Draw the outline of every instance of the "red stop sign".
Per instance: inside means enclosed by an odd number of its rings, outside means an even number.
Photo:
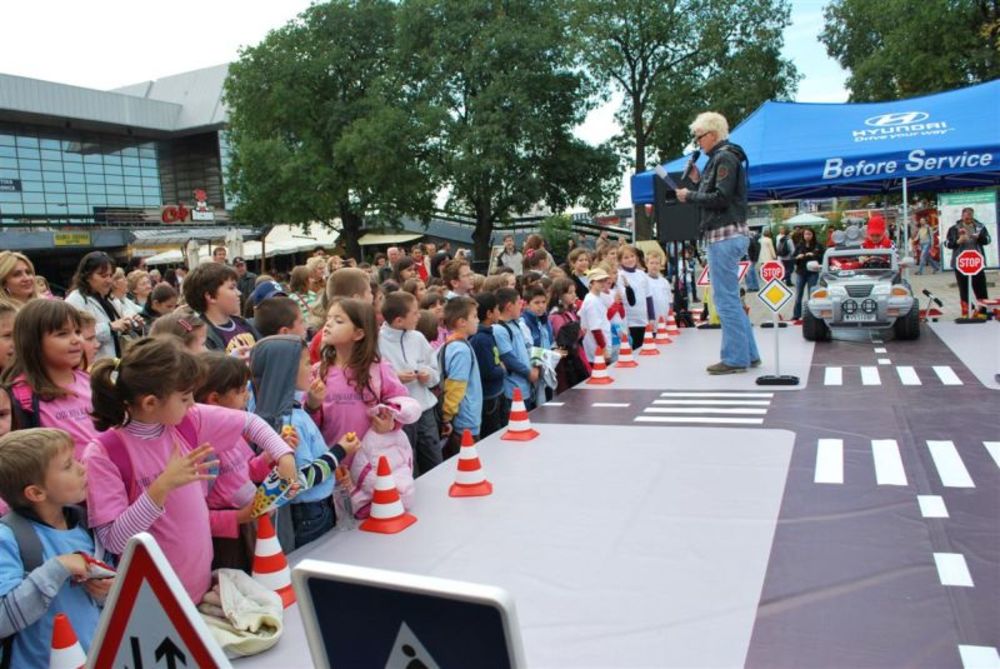
[[[762,264],[759,271],[761,278],[765,283],[769,282],[774,279],[784,279],[784,267],[782,263],[775,260],[771,260]]]
[[[971,276],[977,274],[983,269],[985,263],[983,255],[977,251],[973,250],[964,250],[956,257],[956,268],[962,275]]]

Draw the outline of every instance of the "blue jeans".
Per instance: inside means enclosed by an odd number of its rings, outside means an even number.
[[[938,262],[933,259],[930,255],[932,244],[933,243],[929,242],[925,244],[921,244],[920,249],[920,257],[917,274],[923,274],[924,269],[928,262],[929,262],[935,271],[940,271],[940,266]]]
[[[747,252],[749,240],[746,236],[738,236],[708,245],[708,260],[710,269],[714,304],[720,320],[722,333],[721,361],[727,365],[735,367],[748,367],[751,362],[760,359],[750,320],[743,308],[739,293],[739,261]]]
[[[334,528],[335,520],[331,499],[327,498],[319,501],[290,504],[295,534],[295,546],[298,548],[321,537]]]
[[[759,291],[759,279],[757,269],[757,261],[752,261],[744,281],[746,290],[749,291]]]
[[[803,294],[807,300],[818,281],[818,272],[797,273],[795,281],[796,291],[794,300],[793,317],[794,321],[800,319],[802,314],[802,306]]]

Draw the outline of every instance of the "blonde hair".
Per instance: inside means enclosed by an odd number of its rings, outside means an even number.
[[[698,135],[707,132],[715,132],[718,142],[727,139],[729,135],[729,126],[725,117],[717,112],[703,112],[696,117],[694,121],[690,124],[689,128],[693,134]]]
[[[29,258],[21,253],[13,251],[4,251],[0,253],[0,292],[7,295],[4,285],[9,276],[16,268],[18,262],[20,261],[25,263],[34,276],[36,273],[33,264]],[[30,299],[38,297],[38,289],[36,283],[33,288],[33,293]]]
[[[31,507],[31,503],[24,495],[24,489],[31,485],[44,485],[47,469],[53,459],[66,452],[74,450],[74,442],[68,433],[60,429],[46,428],[33,428],[13,431],[0,438],[0,495],[13,509]]]
[[[153,283],[148,271],[137,269],[130,272],[127,276],[128,286],[128,290],[130,293],[134,293],[140,282],[143,278],[150,278],[151,284]],[[152,285],[149,287],[152,289]]]

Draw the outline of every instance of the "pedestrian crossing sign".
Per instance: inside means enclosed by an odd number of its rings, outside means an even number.
[[[776,278],[767,283],[758,293],[758,299],[766,305],[772,311],[776,313],[792,298],[792,292],[781,280]]]

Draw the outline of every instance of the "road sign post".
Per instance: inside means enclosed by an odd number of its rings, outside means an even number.
[[[761,265],[758,271],[763,285],[769,284],[772,280],[783,281],[785,274],[784,264],[776,260],[772,260],[766,262]],[[761,328],[775,327],[787,327],[787,323],[782,322],[777,319],[777,313],[775,312],[774,317],[770,323],[762,323]]]
[[[756,385],[798,385],[799,377],[791,375],[781,375],[780,370],[779,337],[780,333],[778,326],[777,317],[778,311],[792,298],[792,291],[783,283],[782,278],[784,273],[782,268],[780,275],[769,270],[769,273],[772,277],[758,293],[758,299],[766,305],[772,312],[772,326],[775,332],[774,344],[775,374],[759,376],[756,380]],[[761,273],[763,279],[764,269],[762,266]],[[771,263],[765,263],[765,267]]]
[[[959,273],[967,277],[967,286],[968,312],[966,316],[955,320],[961,324],[984,323],[985,319],[976,318],[975,313],[979,307],[973,288],[972,280],[975,275],[982,271],[985,266],[985,260],[983,255],[974,249],[966,249],[957,255],[955,259],[955,267]]]

